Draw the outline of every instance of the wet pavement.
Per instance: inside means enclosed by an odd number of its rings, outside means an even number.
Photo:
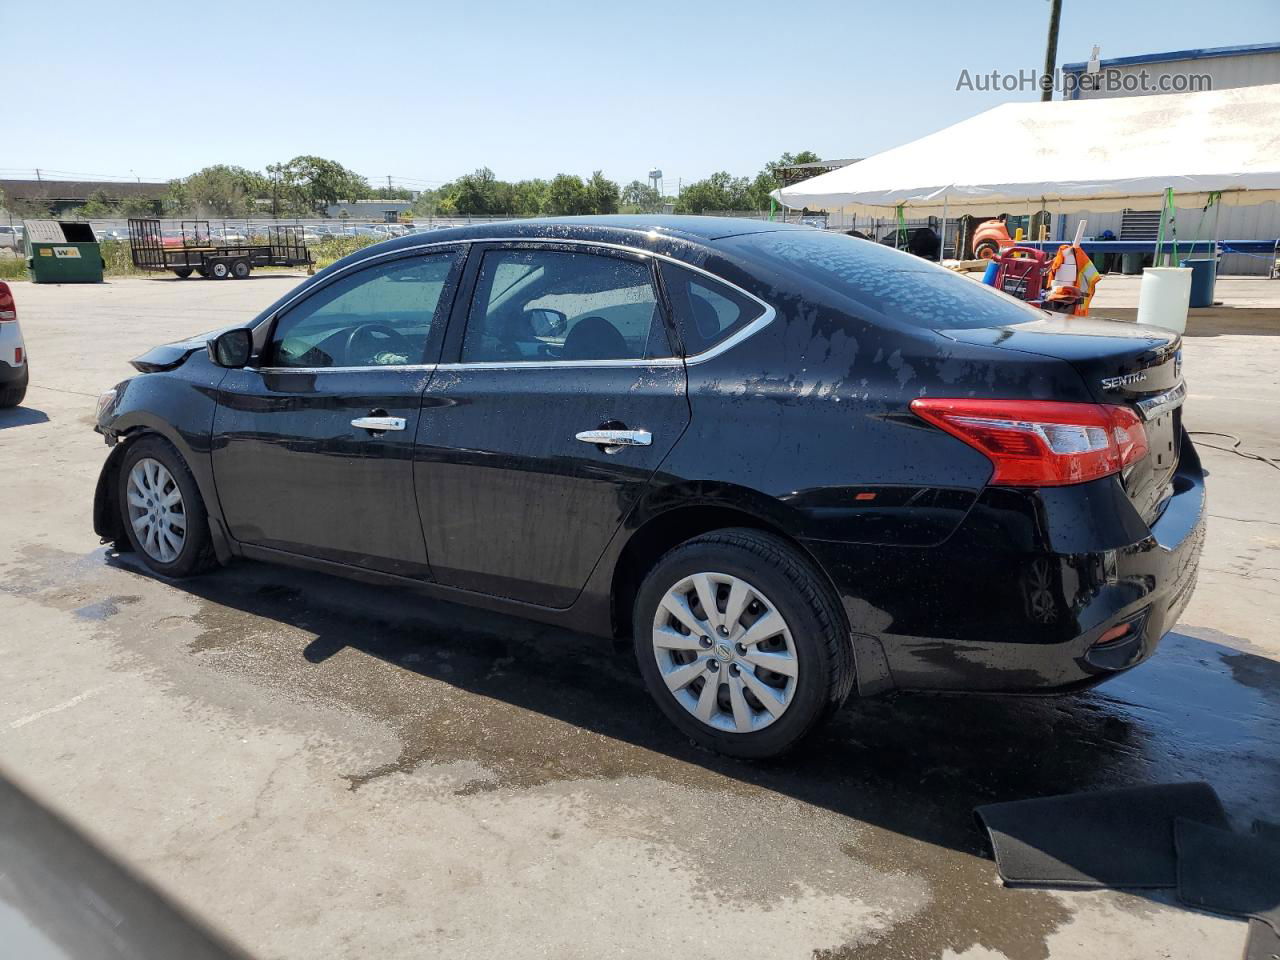
[[[0,513],[22,520],[0,530],[0,766],[257,956],[727,956],[864,958],[1239,957],[1245,924],[1180,908],[1165,893],[1057,892],[1001,888],[971,810],[980,803],[1134,784],[1205,779],[1217,789],[1237,830],[1280,811],[1280,657],[1274,588],[1280,565],[1280,492],[1265,466],[1209,451],[1211,522],[1200,587],[1178,628],[1143,667],[1085,694],[1049,699],[904,694],[850,703],[834,722],[783,761],[755,765],[724,759],[683,742],[648,699],[630,656],[597,639],[315,574],[244,562],[181,585],[162,581],[93,541],[87,509],[104,448],[87,429],[84,367],[71,364],[30,400],[49,420],[0,421]],[[98,378],[104,387],[141,347],[214,325],[189,317],[181,327],[152,309],[128,326]],[[28,348],[51,359],[77,339],[44,290]],[[1276,453],[1276,436],[1234,421],[1230,404],[1209,400],[1198,427],[1249,432],[1250,447]],[[1260,368],[1280,360],[1280,338],[1215,337],[1221,349],[1252,351]],[[1189,338],[1187,363],[1208,370],[1220,357]],[[212,287],[249,299],[250,284]]]

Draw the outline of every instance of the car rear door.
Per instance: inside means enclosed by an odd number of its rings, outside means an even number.
[[[418,432],[415,478],[425,535],[436,580],[456,587],[552,607],[571,606],[612,537],[690,420],[684,365],[675,353],[651,258],[641,253],[566,244],[515,243],[477,245],[469,258],[464,291],[451,320],[443,362],[425,397]]]
[[[431,378],[460,271],[461,249],[396,255],[341,273],[277,315],[259,364],[229,372],[221,384],[212,435],[212,464],[220,503],[232,536],[242,543],[423,579],[430,572],[415,500],[412,453],[423,393]]]

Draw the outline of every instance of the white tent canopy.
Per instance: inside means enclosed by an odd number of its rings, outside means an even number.
[[[901,205],[914,217],[942,213],[994,214],[1032,203],[1058,213],[1085,211],[1102,212],[1157,205],[1166,188],[1172,187],[1179,207],[1203,206],[1210,192],[1221,191],[1223,204],[1254,204],[1280,200],[1280,88],[1279,84],[1207,92],[1090,100],[1008,103],[899,147],[774,192],[773,196],[786,206],[882,217]]]

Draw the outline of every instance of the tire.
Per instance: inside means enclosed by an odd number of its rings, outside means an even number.
[[[202,573],[216,565],[206,510],[190,469],[176,449],[162,437],[149,435],[132,442],[122,458],[118,478],[118,501],[123,527],[131,545],[149,569],[165,577],[180,578]],[[154,514],[159,520],[150,524],[140,524],[135,528],[135,513],[147,509],[142,505],[131,507],[131,495],[136,505],[140,494],[143,503],[160,500],[161,495],[171,495],[175,487],[179,497],[176,511],[170,506],[166,512]],[[135,467],[142,471],[142,482],[134,485]],[[181,543],[173,550],[177,529],[181,529]],[[168,528],[169,534],[163,541],[160,531]],[[149,532],[153,527],[158,529],[154,540]],[[157,464],[164,472],[153,470]]]
[[[211,279],[220,280],[228,279],[231,275],[230,267],[226,260],[215,260],[209,265],[207,277]]]
[[[666,553],[646,576],[638,592],[633,613],[633,632],[639,669],[652,696],[668,719],[695,742],[721,753],[745,759],[765,759],[786,753],[843,704],[855,682],[851,640],[834,593],[808,560],[778,536],[749,529],[725,529],[694,538]],[[709,619],[700,600],[686,602],[686,614],[714,631],[716,619],[723,620],[735,595],[751,598],[725,633],[698,639],[663,603],[667,596],[700,595],[698,580],[703,573],[709,576],[702,586],[713,590],[717,613]],[[746,639],[757,622],[756,637],[747,646],[732,642],[735,635]],[[790,677],[761,667],[770,655],[772,665],[790,672]],[[755,692],[773,696],[771,710]],[[705,697],[708,681],[716,683],[714,695]],[[673,644],[680,649],[667,649],[658,642]],[[709,720],[695,715],[697,710],[709,715]]]
[[[192,270],[190,267],[184,267],[180,268],[174,268],[173,272],[179,279],[186,279],[191,276]]]
[[[12,408],[18,406],[23,400],[27,391],[27,383],[23,383],[1,388],[0,389],[0,409]]]
[[[999,254],[999,246],[995,241],[989,240],[983,240],[976,245],[974,249],[974,258],[986,260],[992,259]]]
[[[244,279],[249,277],[252,267],[249,261],[245,259],[237,259],[231,265],[231,274],[233,279]]]
[[[195,268],[196,272],[203,278],[208,279],[210,275],[207,267],[202,266]]]

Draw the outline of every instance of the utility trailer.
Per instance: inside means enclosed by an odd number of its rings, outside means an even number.
[[[301,226],[274,226],[266,228],[266,242],[226,243],[213,236],[208,220],[181,221],[179,230],[164,231],[159,219],[128,219],[132,263],[139,269],[158,272],[171,272],[184,279],[195,273],[207,279],[241,279],[249,276],[254,267],[313,265],[314,261],[305,243]]]

